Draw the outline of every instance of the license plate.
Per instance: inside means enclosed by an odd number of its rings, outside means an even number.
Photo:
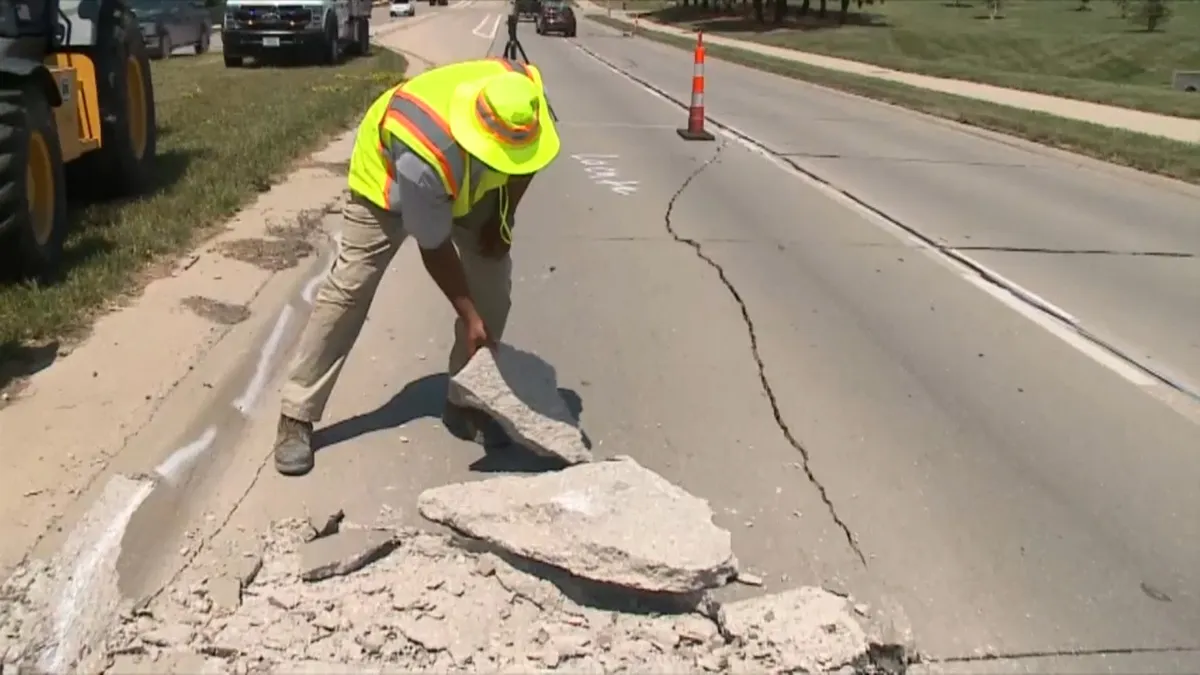
[[[276,37],[263,37],[263,47],[280,47],[280,38]]]

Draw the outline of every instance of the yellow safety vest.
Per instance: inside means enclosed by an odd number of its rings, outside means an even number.
[[[494,171],[465,152],[452,137],[447,119],[452,94],[459,84],[508,71],[521,72],[532,78],[539,88],[543,86],[541,74],[535,67],[500,58],[489,58],[458,63],[436,68],[388,90],[372,103],[358,129],[349,169],[349,188],[383,209],[399,210],[399,194],[394,178],[393,158],[406,148],[421,157],[436,171],[452,201],[452,216],[460,219],[491,190],[506,187],[509,176]]]

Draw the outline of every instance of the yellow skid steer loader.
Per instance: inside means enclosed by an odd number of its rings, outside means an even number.
[[[147,54],[136,18],[123,0],[0,0],[0,272],[37,276],[55,272],[68,228],[67,207],[68,177],[71,189],[106,198],[129,196],[145,190],[152,183],[157,136],[153,87]]]

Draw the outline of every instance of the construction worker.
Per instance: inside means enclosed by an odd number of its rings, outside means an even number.
[[[510,306],[511,280],[511,234],[516,210],[534,174],[549,165],[559,152],[560,141],[550,115],[540,72],[535,67],[501,59],[481,59],[431,69],[387,91],[370,106],[359,127],[349,167],[350,200],[344,210],[340,253],[316,294],[311,316],[301,338],[284,387],[274,457],[277,470],[286,475],[303,475],[313,468],[312,430],[322,414],[346,357],[361,329],[382,274],[407,235],[416,239],[426,270],[456,311],[455,338],[447,369],[456,374],[476,351],[502,337]],[[461,439],[477,440],[489,429],[487,418],[447,400],[442,417],[446,428]]]

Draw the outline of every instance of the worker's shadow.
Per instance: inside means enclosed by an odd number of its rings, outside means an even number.
[[[402,390],[382,406],[372,411],[337,422],[314,433],[313,445],[316,452],[373,432],[395,428],[421,418],[440,419],[446,399],[449,378],[445,372],[422,377],[406,384]],[[500,445],[483,445],[484,455],[469,466],[472,471],[485,472],[535,473],[563,468],[562,462],[538,456],[514,444]],[[562,396],[575,423],[581,419],[583,405],[580,397],[574,390],[559,387],[558,392]],[[589,449],[593,446],[585,431],[583,440]]]

